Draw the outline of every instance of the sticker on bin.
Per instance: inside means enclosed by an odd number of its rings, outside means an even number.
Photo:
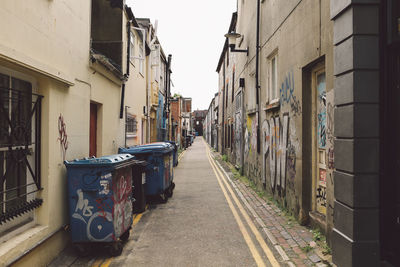
[[[146,182],[146,174],[144,173],[142,173],[142,184],[145,184]]]
[[[113,174],[109,173],[102,176],[101,175],[100,185],[102,189],[99,193],[101,195],[108,195],[110,191],[110,180]]]

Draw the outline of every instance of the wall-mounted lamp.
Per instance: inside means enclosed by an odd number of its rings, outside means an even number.
[[[231,52],[245,52],[248,56],[248,48],[246,49],[235,49],[236,44],[236,40],[242,36],[238,33],[231,31],[233,32],[228,33],[224,35],[227,39],[228,37],[228,43]]]

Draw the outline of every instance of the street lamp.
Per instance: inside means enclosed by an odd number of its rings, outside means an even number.
[[[244,52],[248,54],[248,48],[246,49],[235,49],[237,37],[238,38],[242,37],[240,36],[242,35],[233,31],[224,35],[227,39],[228,37],[228,43],[231,52]]]

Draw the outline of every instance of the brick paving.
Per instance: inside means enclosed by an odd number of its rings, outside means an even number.
[[[310,244],[313,240],[313,234],[310,229],[301,225],[296,221],[291,220],[285,216],[283,212],[273,203],[263,199],[248,185],[238,179],[234,179],[233,175],[230,171],[230,167],[225,161],[217,160],[221,165],[230,178],[232,183],[236,186],[237,192],[241,200],[246,205],[245,201],[254,210],[255,214],[250,211],[249,213],[256,224],[262,231],[261,232],[265,234],[265,238],[269,240],[282,257],[281,262],[289,266],[335,266],[331,260],[331,255],[326,255],[322,254],[323,248],[317,245],[311,249]],[[282,250],[276,246],[283,248]]]

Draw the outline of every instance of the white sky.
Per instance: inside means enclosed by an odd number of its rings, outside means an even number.
[[[171,94],[179,93],[186,97],[192,97],[192,109],[208,109],[210,102],[218,88],[218,76],[215,70],[225,41],[224,34],[228,32],[230,22],[232,13],[236,11],[236,0],[132,0],[127,0],[126,2],[131,8],[136,18],[149,18],[154,26],[156,18],[158,21],[158,27],[157,34],[164,51],[166,55],[172,54],[172,80],[175,87],[171,87]]]

